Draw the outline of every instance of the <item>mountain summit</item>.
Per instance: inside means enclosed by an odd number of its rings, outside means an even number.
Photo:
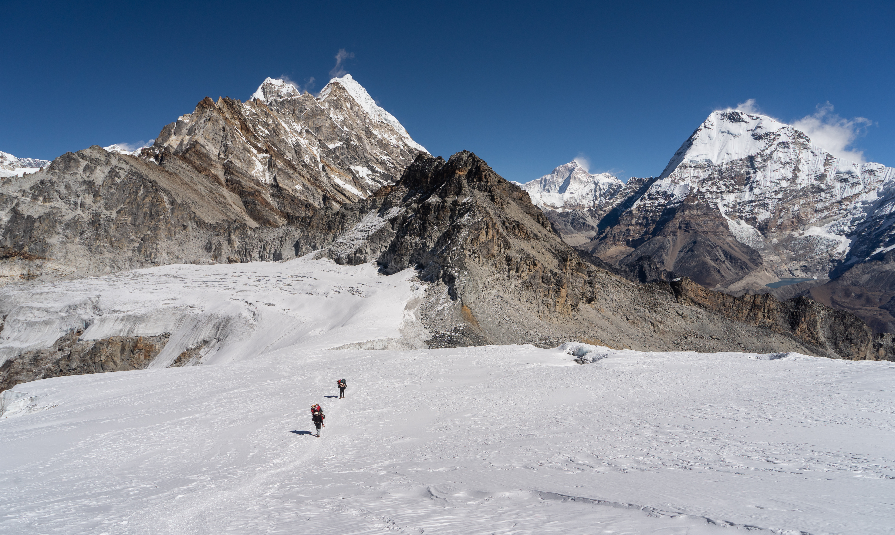
[[[895,231],[887,218],[895,209],[895,169],[876,163],[857,163],[837,158],[812,142],[807,133],[763,115],[727,110],[713,112],[677,151],[659,177],[631,180],[613,202],[613,209],[599,222],[600,233],[583,248],[618,266],[632,265],[644,256],[652,257],[663,269],[688,276],[709,287],[731,291],[762,290],[767,285],[802,280],[809,286],[823,283],[855,265],[870,261],[895,247]]]
[[[341,228],[334,216],[340,206],[362,200],[383,186],[394,183],[422,150],[395,118],[377,106],[362,87],[349,76],[331,80],[319,97],[301,92],[282,80],[267,79],[248,103],[225,97],[215,100],[205,97],[193,112],[164,127],[152,145],[134,152],[96,146],[61,156],[40,171],[0,185],[0,262],[16,264],[0,271],[7,277],[99,273],[166,263],[215,262],[282,259],[304,254],[328,243]]]
[[[618,178],[609,173],[591,174],[575,160],[557,167],[549,174],[524,184],[522,188],[528,192],[533,204],[541,208],[559,211],[595,209],[604,205],[620,191],[624,185]]]
[[[20,177],[27,173],[33,173],[48,165],[50,161],[32,158],[18,158],[8,153],[0,152],[0,178],[16,176]]]

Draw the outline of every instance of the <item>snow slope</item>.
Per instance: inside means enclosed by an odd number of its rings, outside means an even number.
[[[248,333],[230,340],[206,365],[55,378],[20,385],[2,395],[0,413],[0,533],[465,533],[730,533],[732,529],[782,533],[892,533],[895,468],[895,364],[839,361],[795,355],[644,353],[578,345],[546,350],[527,346],[497,346],[435,350],[327,350],[338,344],[397,336],[415,291],[408,274],[383,278],[370,266],[347,267],[302,258],[291,262],[221,266],[170,266],[83,281],[31,287],[33,297],[64,311],[77,295],[97,296],[93,327],[112,333],[108,316],[158,316],[222,312],[245,316]],[[328,416],[322,439],[310,436],[309,405],[321,402]],[[336,400],[335,380],[348,379],[347,399]]]
[[[289,346],[322,348],[381,339],[382,343],[405,336],[401,331],[415,328],[416,322],[407,306],[421,290],[410,269],[395,276],[380,276],[374,265],[340,266],[329,260],[313,260],[307,257],[279,263],[263,262],[227,265],[175,265],[121,272],[104,276],[45,283],[11,284],[0,288],[0,317],[6,318],[0,337],[0,362],[25,350],[49,347],[67,331],[83,329],[82,340],[95,340],[116,336],[151,336],[171,332],[171,339],[152,366],[166,367],[185,349],[203,347],[203,363],[231,362]]]

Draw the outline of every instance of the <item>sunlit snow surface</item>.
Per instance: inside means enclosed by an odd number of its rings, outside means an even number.
[[[325,345],[297,335],[292,344],[265,345],[257,333],[243,335],[243,354],[208,365],[57,378],[19,385],[3,396],[6,411],[0,419],[0,533],[332,533],[727,533],[752,527],[768,531],[822,533],[891,533],[895,486],[895,364],[839,361],[794,355],[645,353],[598,348],[584,366],[573,363],[574,345],[561,350],[511,346],[405,351],[324,350],[357,339],[356,331],[320,319]],[[318,291],[305,279],[321,317],[337,317],[348,306],[379,306],[379,316],[363,316],[372,324],[365,338],[394,336],[415,293],[412,280],[377,276],[372,266],[349,267],[305,261],[231,266],[177,266],[139,271],[139,295],[198,302],[202,292],[217,304],[228,291],[244,301],[272,304],[278,311],[295,304],[294,296],[276,296],[301,271],[322,281]],[[290,326],[283,312],[267,314],[262,304],[250,330],[272,338]],[[311,437],[310,404],[320,402],[328,416],[322,438]],[[365,286],[367,293],[348,304],[332,289]],[[229,285],[209,284],[209,270],[226,280],[226,269],[234,270]],[[348,379],[347,399],[338,400],[335,381]],[[118,292],[120,308],[142,302]],[[389,289],[370,290],[378,280]]]

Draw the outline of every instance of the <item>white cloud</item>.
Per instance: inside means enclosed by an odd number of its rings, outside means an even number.
[[[285,82],[293,86],[301,93],[311,92],[315,84],[315,78],[311,77],[307,79],[304,85],[299,84],[293,80],[288,76],[284,74],[279,77],[281,79]]]
[[[582,153],[580,153],[572,160],[576,163],[582,168],[583,168],[585,172],[589,172],[589,170],[591,163],[588,157]]]
[[[820,147],[838,158],[858,163],[865,163],[863,152],[850,147],[855,140],[864,133],[866,127],[874,124],[869,119],[858,117],[851,119],[845,119],[834,113],[832,104],[828,102],[823,105],[818,105],[815,113],[793,122],[792,126],[802,131],[810,138],[812,143]]]
[[[333,78],[344,76],[348,72],[344,69],[343,62],[347,59],[354,58],[354,52],[348,52],[344,49],[340,49],[335,57],[336,61],[335,65],[329,74]]]
[[[753,114],[761,114],[761,112],[757,106],[755,99],[749,98],[745,102],[737,104],[735,109],[746,113]]]

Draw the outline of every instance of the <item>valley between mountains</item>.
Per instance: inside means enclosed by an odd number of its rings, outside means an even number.
[[[889,274],[895,242],[892,217],[895,168],[836,160],[797,129],[768,117],[734,110],[713,112],[656,177],[622,181],[571,162],[526,185],[509,182],[471,151],[433,157],[348,74],[313,95],[268,77],[248,101],[205,98],[140,150],[94,146],[47,162],[0,153],[0,499],[0,532],[205,533],[237,532],[412,533],[713,533],[732,529],[785,533],[887,533],[895,452],[887,439],[895,425],[890,388],[895,354],[895,281]],[[324,438],[311,437],[305,407],[321,402],[328,416]],[[349,379],[348,400],[327,399],[340,376]]]

